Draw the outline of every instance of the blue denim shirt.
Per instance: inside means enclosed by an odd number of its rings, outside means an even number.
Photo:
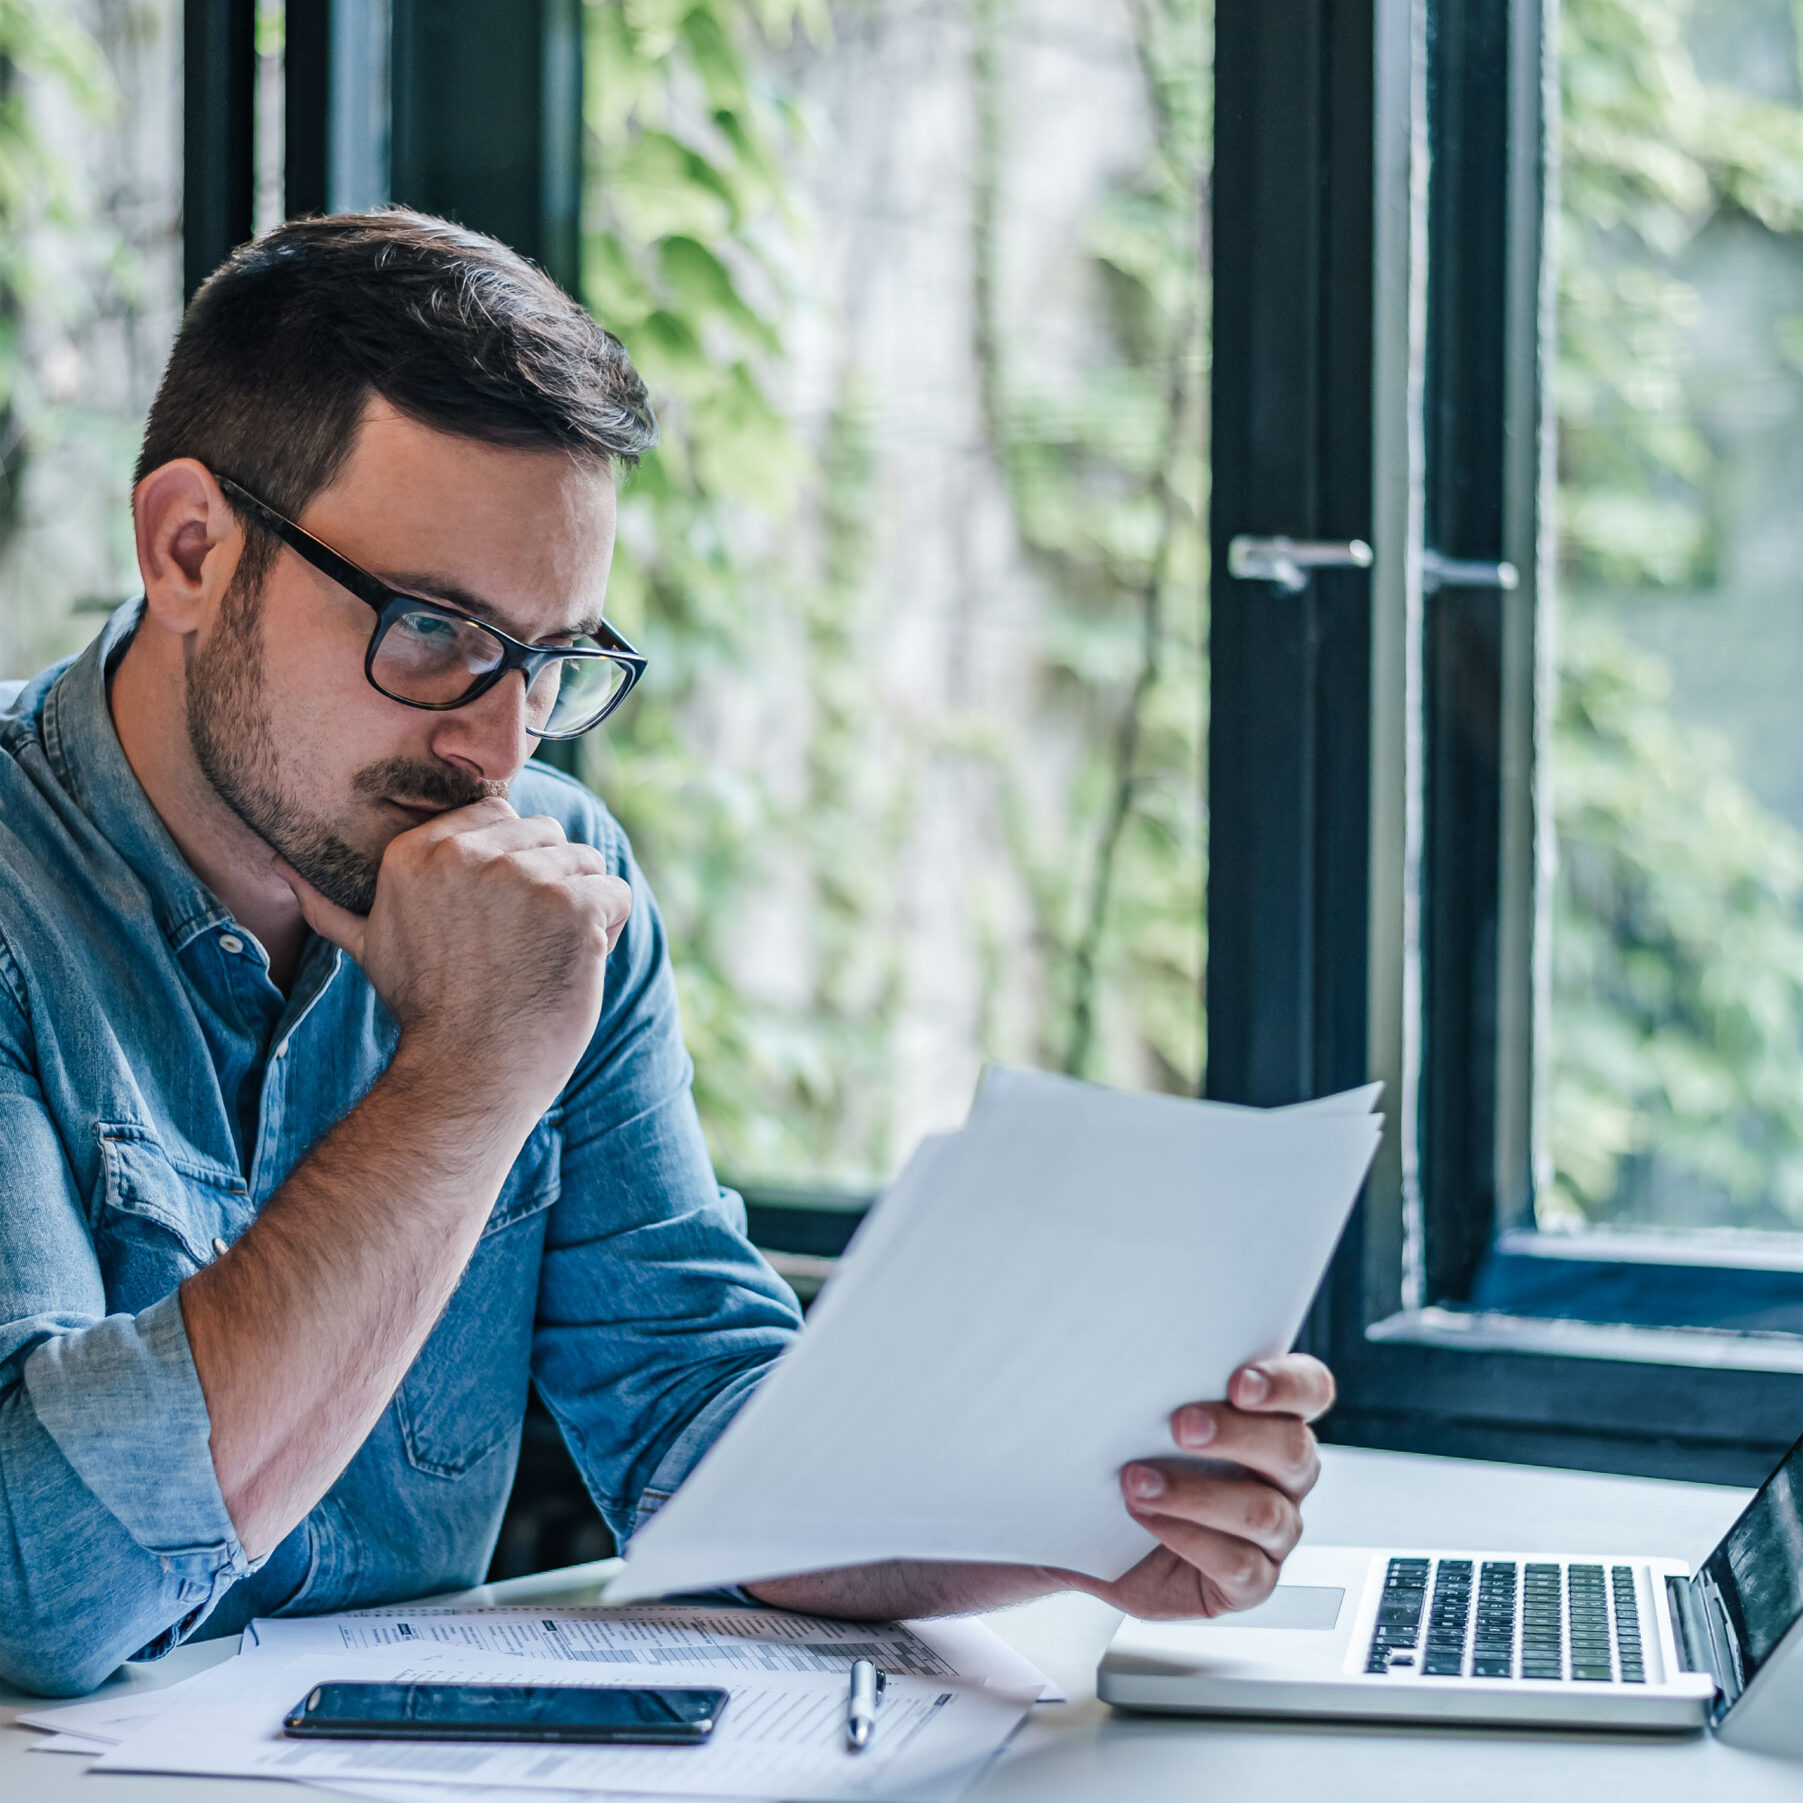
[[[0,697],[0,1678],[42,1693],[89,1689],[126,1659],[156,1656],[190,1634],[234,1631],[253,1616],[371,1605],[481,1581],[511,1485],[529,1381],[538,1385],[607,1524],[621,1542],[680,1482],[798,1328],[794,1298],[743,1237],[743,1208],[715,1180],[696,1116],[661,922],[620,829],[590,793],[554,772],[531,766],[512,788],[519,812],[552,814],[632,885],[635,907],[609,964],[606,1001],[595,1038],[564,1093],[523,1145],[452,1301],[368,1439],[323,1500],[266,1560],[249,1559],[237,1538],[210,1459],[208,1415],[185,1335],[176,1286],[239,1238],[311,1145],[364,1096],[392,1053],[397,1029],[355,962],[313,938],[289,996],[272,985],[261,949],[187,868],[128,766],[110,718],[106,678],[140,616],[128,605],[81,656]]]

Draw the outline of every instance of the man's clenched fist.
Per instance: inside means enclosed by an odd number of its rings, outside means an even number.
[[[331,903],[291,870],[286,874],[311,928],[355,958],[398,1024],[411,1057],[446,1061],[497,1105],[510,1100],[537,1115],[551,1106],[595,1032],[603,997],[605,963],[631,912],[631,891],[594,847],[570,842],[559,822],[546,816],[519,817],[504,799],[486,798],[398,835],[385,849],[372,910],[363,918]]]

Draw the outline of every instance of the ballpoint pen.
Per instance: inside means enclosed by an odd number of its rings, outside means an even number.
[[[885,1689],[886,1678],[870,1660],[859,1658],[851,1665],[846,1716],[846,1745],[850,1751],[861,1751],[866,1747],[873,1731],[878,1700]]]

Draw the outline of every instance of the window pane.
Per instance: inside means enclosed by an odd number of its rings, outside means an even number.
[[[129,482],[144,417],[176,326],[180,305],[181,8],[177,0],[145,0],[127,7],[94,0],[29,0],[0,11],[0,67],[10,93],[0,130],[0,472],[0,679],[25,675],[91,638],[101,615],[136,589]]]
[[[1051,1066],[1134,1086],[1194,1091],[1200,1076],[1204,850],[1205,160],[1210,137],[1205,1],[867,0],[831,8],[718,1],[672,38],[651,10],[590,6],[587,295],[644,367],[664,422],[664,445],[627,487],[610,612],[652,658],[646,682],[590,752],[589,776],[631,829],[669,920],[703,1114],[724,1171],[744,1181],[880,1182],[921,1133],[958,1122],[984,1058]]]
[[[1566,0],[1560,45],[1563,102],[1555,400],[1558,434],[1557,702],[1550,730],[1550,790],[1557,835],[1537,1215],[1539,1228],[1715,1239],[1757,1261],[1786,1244],[1738,1236],[1792,1235],[1803,1226],[1803,513],[1803,55],[1791,0]]]

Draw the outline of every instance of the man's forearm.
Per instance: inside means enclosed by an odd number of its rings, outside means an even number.
[[[231,1251],[180,1287],[183,1320],[209,1414],[214,1467],[240,1541],[253,1558],[269,1551],[305,1516],[343,1470],[376,1422],[453,1292],[531,1122],[491,1098],[480,1110],[458,1105],[428,1059],[411,1059],[404,1044],[387,1074],[294,1172]]]
[[[805,1613],[851,1619],[888,1621],[977,1612],[1012,1606],[1073,1586],[1073,1575],[1033,1566],[935,1561],[893,1561],[759,1581],[744,1587],[750,1594],[769,1605]]]

